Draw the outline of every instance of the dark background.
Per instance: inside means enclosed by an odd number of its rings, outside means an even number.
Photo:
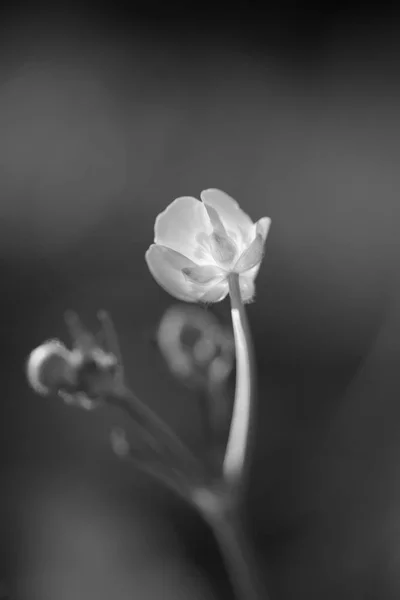
[[[75,309],[93,327],[97,308],[110,309],[118,329],[132,387],[188,441],[199,438],[196,410],[185,390],[172,380],[151,342],[155,326],[172,299],[154,283],[143,256],[152,239],[154,218],[173,198],[217,186],[232,195],[253,218],[272,217],[266,255],[257,282],[257,300],[249,309],[259,366],[259,413],[256,451],[247,508],[261,573],[269,580],[272,599],[396,599],[400,597],[400,441],[399,373],[400,293],[398,269],[400,205],[399,18],[388,4],[325,3],[319,6],[290,0],[261,6],[209,3],[97,6],[15,7],[2,11],[0,39],[0,231],[2,404],[1,418],[0,575],[16,597],[43,600],[153,598],[222,598],[231,594],[213,538],[198,518],[115,458],[108,445],[109,428],[124,419],[111,409],[89,414],[33,395],[24,379],[24,362],[31,349],[51,336],[67,340],[62,318],[65,308]],[[228,306],[217,308],[227,318]]]

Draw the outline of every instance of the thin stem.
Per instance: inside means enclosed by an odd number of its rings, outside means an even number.
[[[106,391],[107,401],[125,411],[135,424],[146,430],[148,440],[153,447],[162,446],[170,456],[165,458],[173,458],[172,466],[176,468],[185,467],[186,471],[192,478],[197,483],[203,479],[203,469],[187,447],[164,421],[138,398],[125,384],[123,362],[116,331],[111,318],[107,311],[102,310],[97,313],[102,326],[100,333],[108,352],[115,358],[116,366],[111,388]],[[85,330],[77,314],[72,311],[66,311],[65,320],[75,347],[80,349],[82,353],[90,355],[91,350],[99,348],[97,338]]]
[[[113,353],[116,358],[119,369],[118,373],[117,384],[120,388],[120,394],[112,396],[111,401],[123,408],[135,422],[139,421],[139,425],[146,429],[148,434],[148,439],[153,438],[156,444],[160,441],[172,455],[175,458],[177,458],[192,469],[193,474],[198,474],[199,468],[199,464],[186,446],[166,423],[137,397],[124,383],[124,370],[121,351],[119,346],[118,337],[114,325],[110,316],[107,311],[102,310],[98,312],[98,317],[101,323],[109,351]]]
[[[231,517],[223,516],[215,520],[211,524],[234,589],[236,593],[237,600],[268,600],[268,595],[261,583],[256,568],[256,564],[240,522],[236,515]]]
[[[123,389],[120,395],[108,395],[108,402],[116,406],[125,411],[134,422],[147,429],[148,433],[153,436],[154,440],[161,443],[175,461],[176,459],[180,465],[186,467],[185,472],[190,474],[193,479],[197,480],[203,478],[202,468],[187,446],[183,444],[170,427],[148,407],[138,399],[134,393],[128,389]]]
[[[231,302],[231,312],[234,335],[236,355],[236,381],[235,396],[230,431],[223,466],[224,479],[236,489],[243,486],[246,480],[249,463],[249,444],[252,432],[251,430],[253,417],[255,397],[255,374],[252,341],[246,313],[241,297],[238,274],[232,273],[229,277],[229,290]]]
[[[165,468],[154,464],[139,460],[130,455],[129,460],[135,467],[160,485],[165,487],[175,494],[178,497],[186,502],[190,503],[190,492],[185,484],[181,479],[182,478],[175,477],[166,471]]]
[[[169,468],[164,464],[140,458],[134,454],[130,445],[126,438],[126,434],[125,430],[118,428],[114,428],[111,433],[110,438],[112,447],[116,455],[123,459],[128,459],[134,467],[144,473],[158,484],[166,487],[176,495],[187,502],[191,502],[190,489],[187,485],[185,479],[180,476],[175,470]]]
[[[237,600],[268,600],[268,595],[259,578],[254,557],[250,549],[240,521],[240,514],[230,491],[223,488],[213,490],[202,488],[192,490],[192,501],[211,528],[214,534],[226,567]]]

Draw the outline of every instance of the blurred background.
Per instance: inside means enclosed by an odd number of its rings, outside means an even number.
[[[248,308],[255,339],[259,373],[257,442],[247,505],[259,569],[268,581],[272,600],[396,599],[400,598],[400,348],[399,223],[400,160],[399,16],[387,3],[370,5],[353,2],[315,4],[290,0],[257,8],[251,5],[134,3],[113,8],[14,4],[1,12],[0,25],[0,233],[2,395],[0,427],[0,579],[13,598],[45,600],[155,598],[229,598],[233,596],[214,540],[199,518],[112,454],[108,439],[110,427],[124,420],[109,408],[90,414],[32,394],[24,378],[24,362],[31,349],[47,338],[58,337],[67,342],[63,311],[72,307],[90,327],[99,308],[107,308],[115,319],[132,388],[188,441],[199,438],[197,413],[188,393],[167,371],[153,343],[155,326],[173,301],[150,277],[143,256],[152,239],[154,218],[173,198],[216,186],[233,196],[253,218],[272,217],[266,255],[257,282],[257,301]],[[229,323],[228,301],[214,310]]]

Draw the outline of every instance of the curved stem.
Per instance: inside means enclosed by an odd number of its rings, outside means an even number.
[[[231,312],[235,343],[236,357],[236,383],[234,404],[230,430],[223,466],[224,479],[236,489],[243,486],[247,475],[249,460],[249,447],[255,400],[255,374],[252,341],[246,313],[241,297],[238,274],[232,273],[229,277],[229,288],[231,303]]]

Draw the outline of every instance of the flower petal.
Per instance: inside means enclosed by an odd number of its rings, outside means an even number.
[[[193,283],[206,284],[217,278],[221,279],[221,270],[218,266],[209,265],[199,266],[195,265],[194,267],[184,267],[182,270],[184,275]]]
[[[203,301],[203,296],[212,291],[214,288],[219,286],[220,280],[216,277],[217,271],[213,272],[215,276],[210,281],[209,277],[207,283],[200,283],[195,281],[191,281],[184,272],[196,273],[199,268],[195,263],[186,257],[170,248],[161,245],[153,244],[148,249],[145,256],[148,267],[153,276],[159,285],[176,298],[188,302],[196,302]],[[214,302],[219,300],[205,300],[208,302]],[[221,278],[223,274],[218,270]]]
[[[239,275],[239,284],[241,295],[242,301],[245,303],[249,303],[254,299],[255,293],[255,282],[254,284],[255,277],[246,275]]]
[[[200,201],[192,197],[180,197],[175,200],[161,213],[157,217],[155,223],[155,243],[168,247],[186,256],[198,264],[206,264],[210,262],[208,258],[210,254],[208,243],[208,236],[212,233],[213,229],[205,207]]]
[[[238,255],[237,247],[230,237],[215,232],[209,237],[210,244],[211,254],[217,264],[219,264],[226,268],[233,265]]]
[[[207,203],[203,203],[204,207],[205,207],[212,226],[215,234],[216,233],[220,235],[226,236],[226,231],[224,225],[221,220],[220,216],[216,209]]]
[[[250,217],[242,210],[237,202],[225,193],[217,189],[208,189],[201,192],[201,199],[203,203],[210,206],[216,210],[228,234],[232,236],[235,242],[239,244],[242,242],[241,251],[254,239],[255,232],[254,224]]]
[[[243,253],[237,262],[234,268],[235,272],[240,273],[247,271],[260,264],[263,256],[264,248],[264,241],[262,235],[259,233],[247,249]]]
[[[258,220],[255,227],[256,229],[256,237],[247,249],[243,253],[237,262],[234,270],[238,273],[243,273],[251,270],[251,273],[246,274],[255,278],[257,274],[263,257],[265,244],[271,222],[271,218],[265,217]]]
[[[263,239],[264,243],[265,242],[268,234],[271,223],[271,219],[268,217],[263,217],[256,222],[256,235],[261,235]]]
[[[204,293],[200,300],[205,303],[213,303],[221,301],[227,296],[229,292],[229,288],[227,278],[217,283],[212,286],[210,286],[206,293]]]
[[[184,256],[173,250],[164,246],[154,244],[149,247],[146,253],[145,258],[150,271],[157,283],[173,296],[181,300],[192,302],[196,301],[193,295],[192,289],[192,285],[184,275],[182,271],[183,268],[192,268],[197,267],[195,263]]]

